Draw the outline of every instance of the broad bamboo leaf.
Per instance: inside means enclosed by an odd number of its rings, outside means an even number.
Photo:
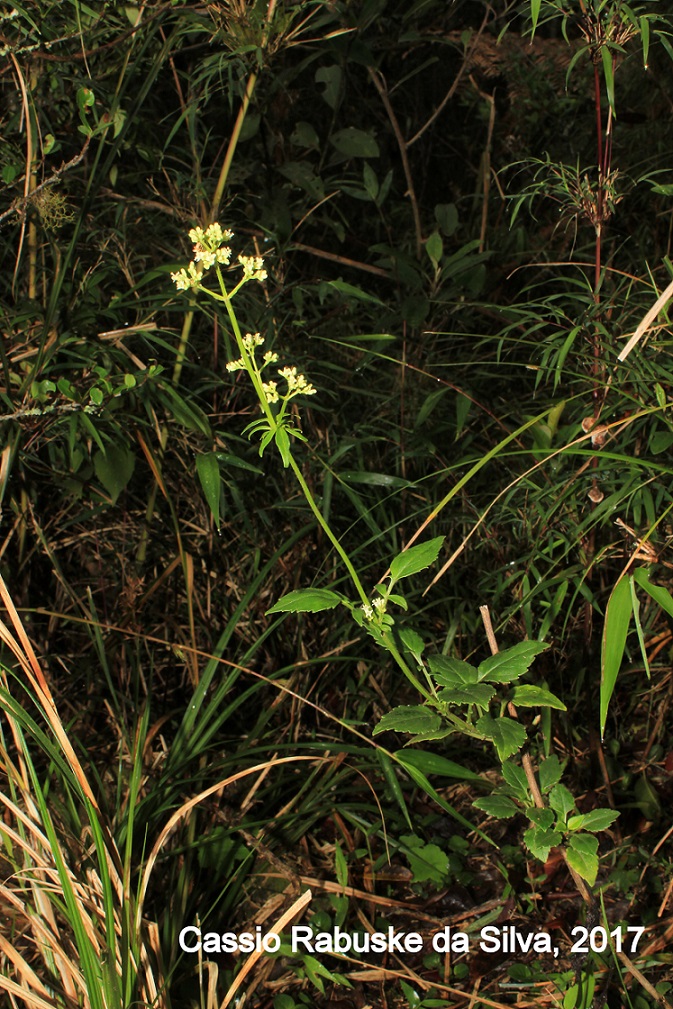
[[[330,137],[330,141],[338,152],[349,157],[358,157],[367,158],[378,157],[380,153],[379,147],[374,137],[373,132],[361,130],[354,127],[347,127],[336,132]]]
[[[636,583],[647,592],[650,596],[669,616],[673,617],[673,598],[668,590],[661,586],[655,585],[649,580],[649,576],[646,568],[642,567],[636,569],[633,576]]]
[[[607,98],[614,117],[616,118],[614,82],[614,68],[612,52],[606,44],[601,46],[601,55],[606,86]]]
[[[443,252],[443,243],[440,235],[437,230],[430,235],[425,244],[426,252],[434,267],[437,268],[442,258]]]
[[[377,756],[385,777],[387,783],[409,827],[413,829],[413,827],[407,806],[404,797],[403,792],[394,767],[389,755],[380,748],[377,751]]]
[[[98,451],[94,455],[93,459],[96,476],[110,496],[114,504],[131,479],[135,465],[135,454],[125,446],[108,446],[105,452]]]
[[[541,0],[531,0],[531,16],[532,30],[531,35],[534,36],[537,26],[539,18],[541,6]]]
[[[632,615],[632,607],[630,581],[629,577],[622,577],[613,588],[606,609],[602,644],[600,698],[600,720],[601,738],[603,738],[609,703],[616,684],[617,677],[621,666],[629,627]]]
[[[646,16],[641,16],[639,20],[643,57],[643,64],[645,69],[648,69],[649,50],[650,38],[650,30],[649,21]]]
[[[395,752],[395,757],[407,770],[412,767],[419,770],[426,775],[431,774],[463,781],[473,781],[488,785],[488,781],[475,772],[466,767],[435,753],[421,750],[407,749]]]
[[[217,528],[219,528],[220,519],[221,477],[217,453],[211,452],[199,455],[196,460],[197,474],[204,494]]]
[[[662,813],[662,808],[659,795],[649,780],[646,773],[644,771],[636,783],[634,790],[636,801],[635,805],[638,806],[647,820],[654,821],[658,820]]]

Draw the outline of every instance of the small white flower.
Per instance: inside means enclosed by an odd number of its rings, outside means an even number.
[[[272,364],[278,362],[278,354],[272,351],[266,351],[263,358],[264,365]]]
[[[177,272],[170,275],[178,290],[186,290],[198,286],[203,276],[203,269],[199,266],[197,267],[194,262],[190,262],[186,271],[184,268]]]
[[[254,349],[264,343],[264,338],[258,333],[252,334],[248,333],[241,339],[246,350],[250,353],[254,353]]]
[[[371,621],[374,616],[374,612],[371,605],[367,603],[360,606],[366,620]]]
[[[300,394],[307,395],[313,395],[318,391],[308,382],[303,374],[297,374],[297,369],[293,366],[287,366],[278,370],[278,374],[287,381],[288,389],[288,396],[295,396]]]
[[[277,391],[277,382],[272,381],[262,383],[262,387],[266,396],[267,402],[271,404],[278,402],[280,397]]]
[[[386,602],[383,598],[379,597],[372,600],[372,605],[376,610],[380,614],[385,612],[386,608]]]
[[[242,358],[236,359],[238,360],[231,361],[226,364],[226,369],[230,372],[232,372],[245,369],[245,365]]]
[[[215,253],[204,249],[200,247],[195,246],[194,261],[201,263],[204,271],[209,270],[216,260],[216,256]]]
[[[243,269],[244,280],[248,280],[253,279],[261,282],[267,279],[267,272],[263,268],[264,260],[260,257],[254,257],[239,255],[237,260]]]

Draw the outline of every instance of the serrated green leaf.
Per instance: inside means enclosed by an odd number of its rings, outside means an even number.
[[[483,715],[476,723],[476,728],[484,737],[492,740],[496,747],[499,758],[502,762],[520,750],[526,741],[526,733],[524,728],[520,723],[506,717],[494,719],[487,715]]]
[[[510,760],[502,762],[502,773],[505,780],[511,788],[516,796],[525,801],[529,801],[529,787],[524,769]]]
[[[383,716],[373,730],[373,734],[376,735],[384,731],[394,731],[410,733],[423,733],[438,730],[441,726],[441,718],[436,712],[422,705],[404,705],[394,708]]]
[[[221,477],[217,453],[211,452],[197,456],[196,463],[197,474],[206,500],[217,528],[219,528],[220,518]]]
[[[535,827],[532,827],[524,832],[523,839],[525,844],[535,857],[543,862],[547,861],[551,848],[558,846],[561,842],[562,838],[562,834],[557,831]]]
[[[451,687],[478,682],[478,674],[476,668],[461,660],[443,655],[433,655],[428,658],[428,664],[434,679],[439,685]]]
[[[419,838],[414,835],[404,835],[398,840],[408,848],[404,853],[410,864],[414,882],[423,882],[430,881],[439,884],[446,881],[449,863],[448,855],[438,846],[432,843],[426,844]]]
[[[406,749],[397,751],[395,756],[405,768],[414,768],[428,775],[432,774],[464,781],[475,781],[484,784],[489,783],[478,774],[466,767],[435,753],[420,750]]]
[[[573,831],[582,829],[590,831],[597,832],[607,829],[619,816],[619,812],[606,808],[593,810],[585,814],[580,814],[569,818],[567,822],[568,830]]]
[[[410,628],[405,628],[400,631],[400,638],[407,650],[413,655],[416,660],[420,663],[422,654],[425,648],[425,643],[419,634]]]
[[[473,802],[473,806],[485,812],[496,819],[507,819],[515,815],[521,811],[519,807],[508,797],[501,795],[494,795],[482,798]]]
[[[478,667],[479,679],[487,679],[493,682],[502,683],[517,680],[529,669],[537,655],[546,650],[549,646],[541,641],[522,641],[511,647],[501,651],[483,661]]]
[[[526,814],[533,825],[542,830],[549,830],[556,824],[556,817],[553,810],[546,807],[538,807],[534,806],[526,809]]]
[[[411,547],[397,556],[392,562],[390,568],[392,581],[395,582],[401,579],[417,573],[429,567],[437,558],[445,537],[441,536],[426,542]]]
[[[515,706],[530,707],[536,706],[553,708],[561,710],[566,710],[565,704],[553,694],[546,689],[532,685],[519,685],[513,688],[511,698]]]
[[[551,788],[549,795],[549,803],[551,807],[559,816],[561,820],[565,823],[568,816],[576,807],[574,797],[570,791],[563,785],[558,783]]]
[[[308,588],[294,591],[284,596],[265,613],[269,615],[282,612],[318,612],[335,608],[342,600],[341,596],[329,590]]]
[[[445,739],[459,731],[453,726],[444,724],[438,728],[423,731],[413,735],[410,741],[415,744],[430,741],[436,741]]]
[[[496,688],[492,685],[487,683],[473,684],[467,686],[459,686],[443,688],[438,695],[438,699],[444,703],[453,704],[475,704],[484,709],[488,708],[489,703],[492,699],[496,692]]]
[[[567,859],[570,866],[592,887],[595,883],[598,870],[598,839],[592,834],[577,834],[570,837],[567,849]]]
[[[559,782],[563,772],[563,769],[558,757],[554,753],[540,763],[539,770],[539,775],[540,787],[542,794],[547,794],[552,787]]]

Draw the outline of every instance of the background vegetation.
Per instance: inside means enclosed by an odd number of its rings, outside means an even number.
[[[512,2],[359,0],[97,3],[33,1],[2,8],[1,382],[2,771],[0,984],[11,1004],[37,1006],[215,1006],[332,1007],[528,1005],[667,1006],[671,982],[671,647],[668,544],[671,534],[671,338],[666,301],[640,326],[672,279],[673,42],[666,4],[594,0]],[[523,819],[496,820],[471,806],[501,779],[491,747],[450,737],[416,745],[417,775],[396,760],[408,737],[371,731],[390,707],[418,702],[408,682],[340,610],[311,614],[267,614],[283,593],[309,586],[347,591],[346,572],[282,461],[243,434],[258,408],[246,376],[224,368],[238,354],[224,308],[174,286],[170,276],[191,258],[188,229],[217,220],[234,231],[234,252],[264,256],[268,279],[242,289],[236,304],[243,326],[308,377],[319,393],[300,405],[304,442],[294,446],[303,476],[369,592],[412,536],[447,537],[433,572],[410,579],[400,628],[419,632],[435,653],[477,663],[489,654],[479,606],[488,605],[502,647],[527,639],[549,644],[530,676],[562,699],[568,710],[523,717],[534,759],[557,754],[580,812],[611,806],[621,817],[601,837],[597,885],[605,923],[649,926],[630,968],[608,954],[569,957],[570,931],[588,912],[555,848],[542,866],[522,845]],[[184,924],[240,931],[279,922],[309,886],[313,927],[436,929],[514,923],[564,936],[563,957],[373,957],[360,962],[284,955],[244,960],[181,955],[177,937]],[[601,663],[614,688],[599,712]]]

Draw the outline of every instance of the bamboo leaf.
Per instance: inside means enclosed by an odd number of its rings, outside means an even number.
[[[648,17],[642,16],[639,19],[643,57],[643,65],[646,70],[648,69],[649,46],[650,42],[650,29]]]
[[[614,66],[612,53],[607,45],[601,46],[601,55],[606,86],[607,98],[614,117],[616,118],[614,83]]]
[[[217,453],[211,452],[199,455],[196,460],[197,474],[204,494],[217,528],[219,528],[220,516],[221,478]]]
[[[632,615],[632,608],[630,578],[622,577],[614,587],[607,605],[603,633],[601,664],[600,706],[600,718],[601,738],[603,738],[608,708],[622,661],[629,627]]]
[[[633,576],[635,581],[669,616],[673,617],[673,597],[667,589],[661,586],[655,585],[650,581],[648,573],[645,568],[637,568]]]

